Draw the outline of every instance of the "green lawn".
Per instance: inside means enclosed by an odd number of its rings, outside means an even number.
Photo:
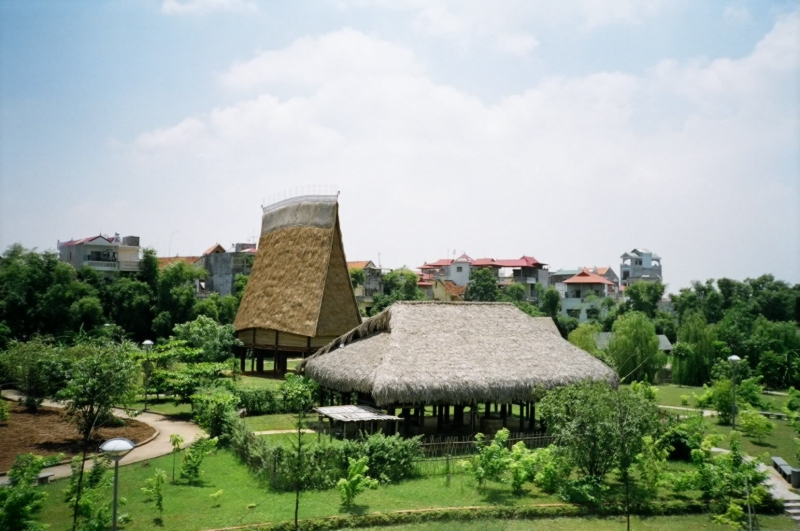
[[[242,387],[265,388],[277,391],[285,380],[281,379],[256,376],[244,375],[240,377],[240,384]]]
[[[290,430],[295,429],[295,415],[291,414],[275,414],[271,415],[264,415],[248,417],[242,417],[247,427],[254,431],[281,430]]]
[[[175,405],[173,398],[166,398],[162,397],[157,399],[153,396],[149,396],[147,410],[150,412],[158,413],[166,415],[173,415],[188,418],[191,416],[191,404],[185,404]],[[133,403],[131,407],[139,410],[143,410],[144,406],[143,396],[141,399]]]
[[[491,519],[468,522],[429,522],[417,524],[388,527],[359,528],[363,531],[526,531],[571,531],[575,530],[588,531],[617,531],[625,529],[625,520],[622,516],[612,518],[565,518],[526,520],[503,520]],[[709,517],[701,515],[640,518],[634,516],[631,521],[631,528],[640,531],[682,531],[696,529],[711,531],[730,531],[730,527],[713,523]],[[796,530],[796,524],[786,516],[758,516],[759,529],[775,531],[780,530]]]
[[[800,466],[796,453],[796,446],[793,440],[798,436],[788,421],[772,420],[775,425],[774,431],[769,436],[763,445],[759,445],[755,440],[743,435],[742,439],[744,451],[753,457],[760,457],[765,464],[772,467],[771,456],[780,456],[793,466]],[[716,419],[707,419],[706,421],[709,426],[709,433],[716,432],[728,436],[732,430],[731,426],[722,426],[716,423]],[[720,448],[729,448],[727,439],[719,443]]]
[[[696,408],[696,403],[693,396],[693,393],[699,396],[703,394],[703,387],[681,386],[673,384],[663,384],[654,386],[658,390],[657,399],[659,404],[670,406]],[[772,403],[771,410],[780,412],[788,397],[780,395],[771,395],[765,393],[763,396],[768,403]],[[681,395],[689,395],[689,406],[683,406],[680,399]]]

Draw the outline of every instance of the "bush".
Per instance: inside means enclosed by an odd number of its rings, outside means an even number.
[[[532,452],[533,460],[532,466],[533,470],[533,474],[532,479],[539,488],[546,492],[551,494],[557,492],[563,485],[569,477],[572,471],[572,466],[557,446],[551,445],[550,447],[538,449]]]
[[[282,413],[283,409],[274,391],[268,389],[256,388],[245,388],[237,387],[234,391],[239,400],[239,406],[244,408],[249,416],[256,415]]]
[[[202,428],[212,437],[219,437],[224,434],[225,428],[226,416],[237,409],[239,398],[228,390],[217,387],[206,388],[191,396],[193,413],[193,418],[198,424]]]
[[[62,459],[63,455],[45,458],[29,453],[17,455],[8,476],[12,485],[0,489],[0,529],[20,531],[42,529],[41,525],[33,519],[40,510],[43,502],[47,495],[44,490],[35,486],[37,477],[43,468],[50,466]]]
[[[0,400],[0,423],[7,423],[9,418],[9,409],[6,401],[1,399]]]
[[[746,408],[741,415],[741,429],[743,433],[749,437],[755,438],[759,444],[763,443],[764,438],[768,436],[774,429],[775,425],[763,415],[751,408]]]
[[[668,459],[677,460],[690,461],[692,450],[699,449],[703,441],[706,425],[703,417],[698,415],[679,422],[673,420],[670,427],[667,430],[658,440],[658,446],[669,451]]]
[[[188,448],[184,454],[182,467],[180,474],[180,478],[190,483],[197,483],[202,473],[200,467],[205,457],[215,450],[218,442],[217,438],[203,438],[196,441]]]
[[[732,418],[733,396],[732,381],[725,379],[714,381],[712,389],[712,398],[714,409],[717,411],[720,424],[726,425],[731,423]]]
[[[707,409],[712,405],[714,393],[708,386],[707,384],[703,384],[703,393],[699,396],[693,392],[692,395],[695,400],[696,407],[702,409]]]
[[[596,505],[601,503],[605,494],[610,488],[598,477],[587,476],[580,479],[567,481],[563,484],[559,490],[559,497],[564,501],[584,505]]]
[[[153,500],[154,504],[160,515],[163,515],[164,486],[167,480],[166,471],[157,468],[153,477],[146,480],[144,487],[141,487],[141,491],[148,495]]]
[[[356,460],[349,459],[347,478],[343,478],[338,481],[337,487],[340,492],[341,500],[342,505],[347,507],[352,506],[356,496],[368,489],[376,489],[379,482],[365,475],[369,469],[367,465],[368,457],[362,457]]]
[[[363,436],[359,439],[349,443],[346,452],[348,458],[367,457],[369,467],[374,477],[382,483],[396,482],[409,477],[415,460],[422,458],[421,436],[405,439],[398,434],[387,436],[380,432],[367,436]]]
[[[744,380],[737,384],[736,389],[737,398],[742,405],[748,404],[762,411],[770,410],[771,403],[764,398],[763,391],[763,387],[760,383],[762,378],[759,376]]]
[[[651,402],[656,402],[658,389],[652,387],[650,383],[646,381],[638,382],[634,380],[631,384],[631,391],[641,396],[647,400]]]
[[[682,394],[684,395],[680,395],[680,402],[682,406],[689,406],[690,395]]]
[[[507,443],[510,433],[508,429],[504,428],[497,432],[494,439],[490,443],[485,443],[485,435],[479,432],[475,437],[478,454],[471,459],[463,462],[463,465],[481,487],[488,481],[503,482],[505,473],[509,465],[510,459],[507,447]]]

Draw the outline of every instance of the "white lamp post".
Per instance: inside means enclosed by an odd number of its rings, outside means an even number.
[[[113,511],[112,530],[117,531],[117,516],[118,494],[118,477],[119,461],[131,451],[136,446],[133,442],[124,438],[115,438],[104,442],[100,447],[100,451],[115,463],[114,487],[113,494]]]
[[[145,350],[146,356],[145,364],[144,369],[144,409],[146,412],[147,408],[148,389],[149,383],[149,374],[150,370],[149,353],[154,343],[151,340],[147,339],[142,344]]]
[[[734,354],[728,358],[729,363],[733,366],[732,389],[733,393],[732,416],[732,429],[735,430],[736,428],[736,417],[737,413],[736,398],[736,387],[737,365],[742,360],[738,356]]]

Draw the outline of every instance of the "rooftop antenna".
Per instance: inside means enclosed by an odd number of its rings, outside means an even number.
[[[379,268],[380,270],[381,266],[381,254],[382,253],[378,252]]]

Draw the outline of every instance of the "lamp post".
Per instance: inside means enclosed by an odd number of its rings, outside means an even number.
[[[737,413],[736,398],[736,383],[737,369],[738,363],[742,360],[738,356],[734,354],[727,358],[729,362],[733,367],[732,386],[733,398],[732,409],[732,429],[735,430],[736,428],[736,417]]]
[[[149,374],[150,370],[149,353],[153,345],[152,341],[148,339],[143,342],[143,346],[145,350],[146,356],[144,370],[144,375],[145,379],[144,384],[144,409],[146,412],[147,408],[148,389],[149,383]]]
[[[124,438],[115,438],[104,442],[100,447],[100,451],[110,459],[115,462],[114,487],[113,492],[113,508],[112,531],[117,531],[117,516],[118,494],[118,479],[119,461],[131,451],[136,446],[133,442]]]

